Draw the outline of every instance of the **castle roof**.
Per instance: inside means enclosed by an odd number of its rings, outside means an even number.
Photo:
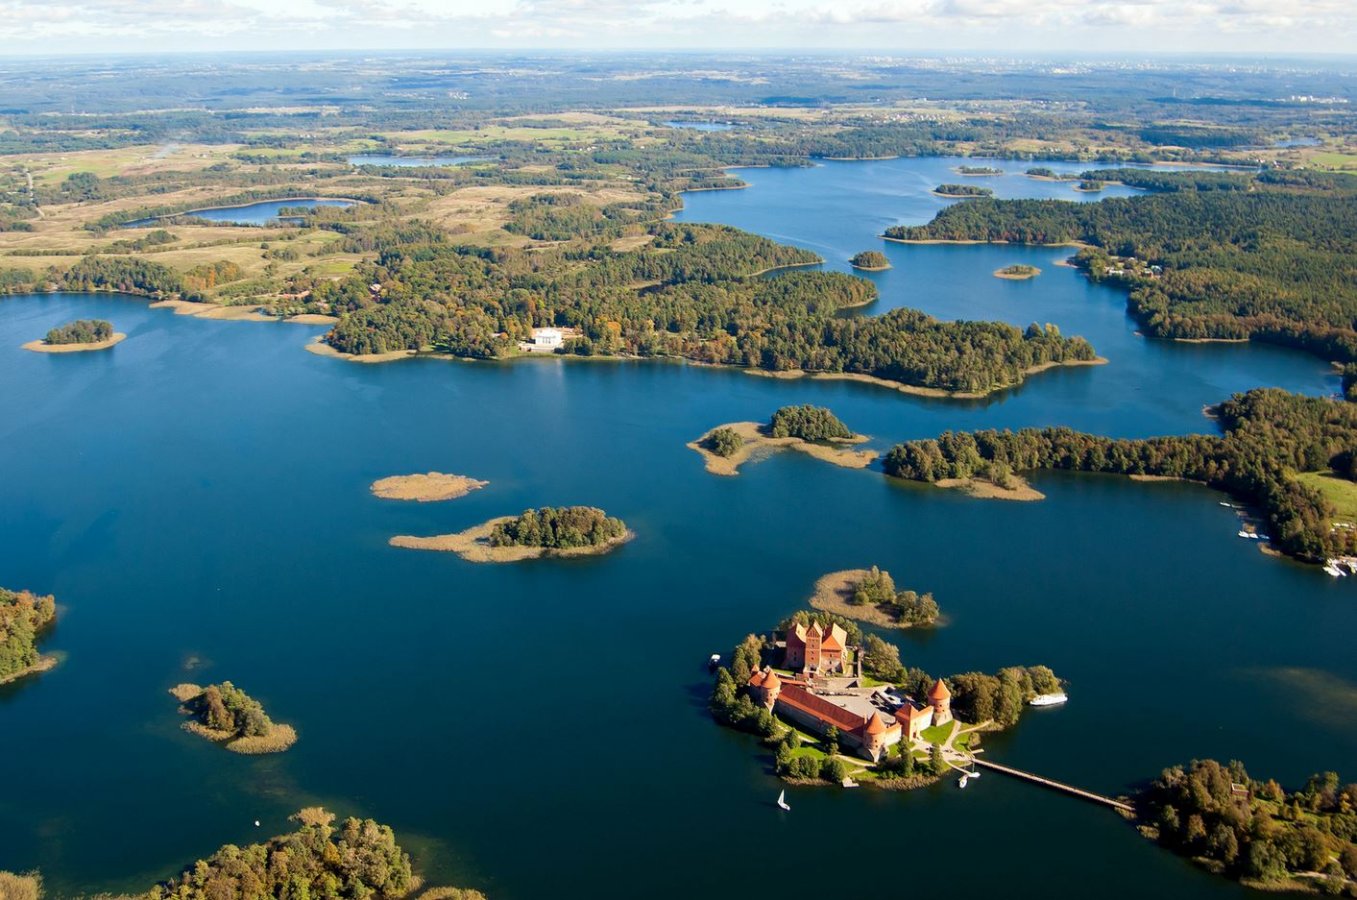
[[[949,690],[940,678],[939,678],[929,693],[929,699],[936,701],[950,698],[951,694]]]
[[[906,702],[895,713],[897,719],[909,723],[916,719],[928,718],[932,713],[932,708],[920,708],[916,707],[911,703]]]
[[[864,729],[866,734],[871,735],[880,734],[887,731],[887,727],[878,712],[873,712]]]
[[[845,649],[847,634],[845,630],[837,624],[833,624],[827,629],[821,644],[822,650],[836,650],[841,651]]]
[[[854,732],[863,727],[866,722],[865,718],[814,694],[799,685],[791,684],[783,688],[778,697],[778,701],[813,717],[826,725],[832,725],[842,732]]]

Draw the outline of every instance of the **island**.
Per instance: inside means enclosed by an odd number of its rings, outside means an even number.
[[[1357,783],[1342,784],[1336,772],[1313,775],[1298,791],[1287,792],[1274,780],[1253,780],[1239,761],[1225,764],[1209,759],[1167,769],[1135,798],[1136,820],[1141,834],[1215,872],[1262,890],[1310,892],[1351,896],[1357,887]]]
[[[400,535],[390,538],[389,545],[404,548],[455,552],[463,559],[474,562],[510,562],[547,557],[571,557],[606,554],[635,537],[620,518],[608,516],[603,510],[591,507],[573,506],[569,507],[545,507],[525,511],[517,516],[500,517],[458,533],[425,537]]]
[[[1010,666],[993,675],[973,671],[943,679],[901,664],[898,647],[862,630],[853,620],[820,609],[795,612],[770,633],[748,635],[732,652],[729,665],[716,667],[708,710],[721,725],[757,735],[772,752],[775,771],[788,783],[862,785],[901,790],[927,785],[952,772],[963,772],[973,764],[982,733],[1012,727],[1032,700],[1061,692],[1062,683],[1047,666]]]
[[[259,703],[228,681],[203,687],[192,684],[179,684],[169,691],[181,704],[180,711],[191,718],[181,726],[187,731],[222,745],[233,752],[252,755],[285,751],[297,741],[297,735],[292,726],[274,722],[267,716]]]
[[[142,893],[128,896],[124,900],[207,900],[224,897],[289,898],[364,897],[401,900],[418,896],[419,900],[486,900],[478,890],[423,886],[422,880],[413,870],[410,856],[397,842],[392,829],[371,819],[348,818],[335,828],[336,816],[321,807],[308,807],[288,817],[297,824],[294,831],[248,846],[226,845],[207,858],[195,861],[173,878]],[[0,897],[10,900],[41,900],[42,878],[35,873],[20,876],[0,871]]]
[[[371,492],[379,498],[423,502],[436,502],[459,498],[473,491],[487,486],[489,482],[461,475],[448,474],[432,471],[427,473],[388,477],[377,480],[370,487]]]
[[[1105,181],[1097,179],[1083,178],[1078,181],[1074,188],[1078,192],[1095,193],[1103,191],[1106,185]]]
[[[993,190],[985,187],[950,183],[945,183],[938,186],[931,192],[937,196],[955,198],[987,198],[993,196]]]
[[[93,351],[107,349],[117,344],[126,338],[126,334],[115,332],[111,323],[104,320],[76,320],[48,331],[44,339],[31,341],[22,345],[24,349],[36,352],[53,353],[63,353]]]
[[[960,165],[953,170],[964,176],[996,176],[1004,174],[1004,170],[998,168],[987,166],[982,166]]]
[[[875,451],[850,449],[870,439],[854,433],[828,409],[808,405],[780,407],[766,425],[753,422],[739,422],[718,426],[685,446],[702,455],[708,473],[727,476],[738,475],[739,467],[759,453],[788,449],[805,453],[817,459],[850,468],[865,468],[877,457]]]
[[[1077,180],[1077,176],[1059,173],[1048,167],[1031,167],[1026,170],[1025,174],[1029,177],[1038,180],[1063,181],[1068,181]]]
[[[56,665],[56,657],[39,655],[36,644],[37,639],[55,624],[56,616],[55,600],[52,596],[39,596],[27,591],[11,591],[0,587],[0,685],[11,683],[27,676],[46,671]]]
[[[853,569],[831,572],[818,579],[809,602],[812,607],[838,615],[886,628],[904,628],[935,625],[939,616],[939,607],[931,593],[920,594],[911,590],[898,591],[890,573],[873,566],[869,569]]]
[[[995,270],[993,275],[998,278],[1008,280],[1025,280],[1033,278],[1041,274],[1041,268],[1024,264],[1014,264]]]
[[[874,250],[866,250],[855,254],[850,260],[850,264],[853,268],[864,271],[882,271],[892,268],[889,260],[882,252]]]

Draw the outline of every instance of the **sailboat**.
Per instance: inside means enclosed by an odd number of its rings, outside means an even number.
[[[789,811],[792,808],[786,803],[785,796],[785,789],[780,792],[777,802],[779,808],[785,811]]]
[[[969,774],[962,774],[958,782],[958,787],[963,789],[968,785]]]

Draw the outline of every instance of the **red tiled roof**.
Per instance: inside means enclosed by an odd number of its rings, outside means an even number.
[[[920,709],[907,702],[896,711],[896,716],[897,720],[902,720],[907,723],[911,722],[916,719],[928,717],[931,713],[931,709]]]
[[[938,679],[934,686],[929,693],[929,699],[936,700],[948,699],[951,695],[948,689],[941,679]]]
[[[865,727],[865,733],[871,735],[884,733],[887,728],[879,713],[874,712]]]
[[[842,732],[853,732],[864,726],[866,719],[846,709],[813,694],[798,685],[787,685],[782,690],[778,698],[778,703],[784,703],[807,714],[828,725],[833,725]]]
[[[840,626],[836,625],[832,625],[828,630],[821,644],[822,650],[832,650],[843,651],[847,636],[846,631]]]

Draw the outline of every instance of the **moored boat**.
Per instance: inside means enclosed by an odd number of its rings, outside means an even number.
[[[1058,705],[1067,702],[1068,696],[1063,692],[1057,692],[1038,695],[1029,701],[1029,705],[1038,707]]]

